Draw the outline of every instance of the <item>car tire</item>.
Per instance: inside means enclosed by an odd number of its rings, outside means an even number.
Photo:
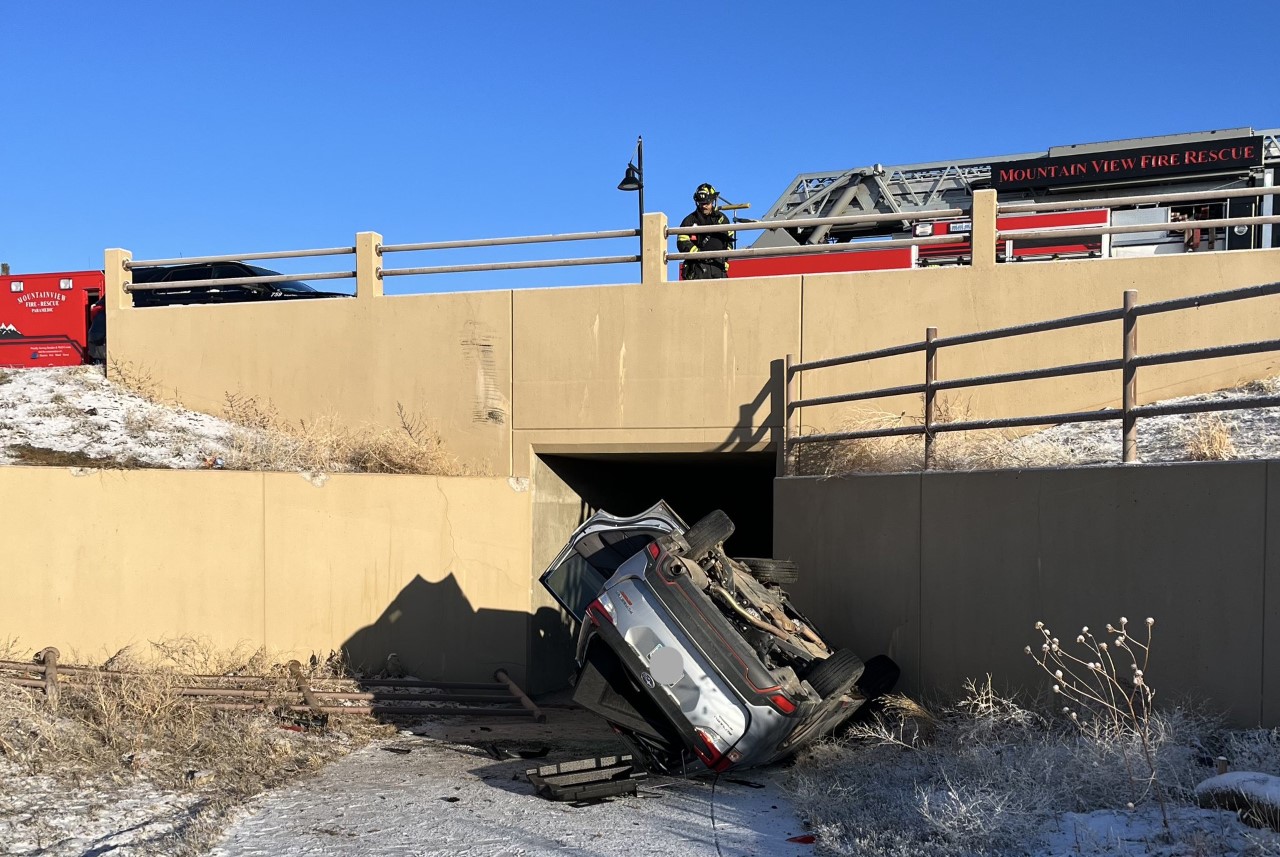
[[[799,576],[799,567],[794,561],[759,558],[739,558],[738,561],[745,565],[754,577],[762,583],[771,584],[787,585],[797,583]]]
[[[722,510],[714,510],[696,523],[683,535],[689,547],[687,555],[696,559],[727,539],[733,534],[735,528],[733,523]]]
[[[846,692],[853,687],[864,672],[864,664],[854,652],[848,649],[839,649],[826,658],[813,663],[804,678],[823,699],[837,694]]]
[[[868,659],[865,663],[863,672],[856,683],[859,693],[868,701],[874,700],[890,692],[896,684],[900,676],[901,669],[892,659],[885,655],[878,655]]]

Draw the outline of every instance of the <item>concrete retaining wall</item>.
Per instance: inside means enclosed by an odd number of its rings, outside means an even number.
[[[944,473],[781,479],[775,483],[775,555],[799,561],[803,576],[792,594],[829,636],[865,656],[886,651],[901,663],[905,690],[956,693],[965,678],[992,675],[997,687],[1042,689],[1046,682],[1022,650],[1041,643],[1033,622],[1043,620],[1062,640],[1074,640],[1083,624],[1099,630],[1124,615],[1139,626],[1148,615],[1157,619],[1149,678],[1164,700],[1190,693],[1226,710],[1238,724],[1280,724],[1280,582],[1280,462],[1226,462],[1010,472]]]
[[[102,656],[130,644],[186,635],[203,638],[218,647],[262,646],[284,658],[347,648],[355,659],[380,669],[388,652],[396,652],[409,670],[423,679],[489,681],[498,667],[523,682],[529,655],[531,502],[527,484],[502,478],[448,478],[342,474],[310,481],[299,474],[4,467],[0,469],[0,495],[8,500],[0,537],[4,590],[0,603],[0,633],[29,649],[57,645],[65,658]]]

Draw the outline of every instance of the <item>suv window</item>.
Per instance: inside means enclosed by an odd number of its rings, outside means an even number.
[[[164,277],[164,282],[173,282],[212,279],[212,270],[211,266],[205,265],[201,265],[188,268],[181,268],[173,270]]]

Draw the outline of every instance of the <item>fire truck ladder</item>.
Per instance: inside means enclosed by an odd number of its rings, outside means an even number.
[[[972,195],[973,183],[985,181],[990,175],[990,158],[950,162],[886,167],[879,164],[842,172],[802,174],[794,180],[790,189],[771,208],[763,219],[774,220],[881,213],[903,213],[903,229],[920,215],[930,211],[967,206]],[[801,243],[792,235],[773,229],[755,246],[780,246]],[[829,241],[830,226],[823,225],[803,235],[803,243],[817,244]]]

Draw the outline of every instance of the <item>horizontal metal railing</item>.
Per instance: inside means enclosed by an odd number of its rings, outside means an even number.
[[[382,244],[375,249],[380,256],[392,253],[538,244],[641,237],[641,229],[616,230],[461,240],[399,244]],[[378,276],[385,277],[542,268],[630,263],[642,261],[642,254],[622,255],[523,261],[397,268],[382,268]]]
[[[806,228],[812,226],[833,226],[863,223],[908,222],[926,218],[961,216],[968,214],[968,209],[951,208],[920,212],[886,213],[740,222],[684,227],[668,226],[665,237],[741,231]],[[840,243],[761,248],[747,248],[731,250],[664,253],[664,261],[681,261],[689,259],[727,259],[790,256],[896,248],[957,242],[957,236],[926,236],[921,237],[875,240],[860,240]]]
[[[927,328],[924,340],[867,352],[798,363],[786,354],[782,383],[783,421],[778,464],[778,475],[788,475],[792,452],[800,445],[827,442],[916,435],[924,436],[924,467],[930,469],[934,456],[934,440],[938,433],[1005,428],[1014,428],[1119,419],[1122,423],[1122,462],[1137,461],[1137,420],[1145,417],[1280,406],[1280,396],[1259,396],[1142,406],[1137,404],[1137,370],[1142,367],[1280,351],[1280,338],[1144,355],[1137,352],[1137,320],[1145,316],[1280,294],[1280,282],[1265,284],[1138,305],[1136,290],[1125,291],[1123,307],[939,339],[936,328]],[[1121,408],[950,422],[935,422],[935,398],[938,391],[1119,370],[1122,374]],[[937,355],[944,348],[1114,321],[1123,322],[1122,356],[1118,358],[941,381],[937,380]],[[919,425],[797,435],[795,416],[803,408],[899,395],[924,395],[923,419]],[[819,397],[797,398],[793,395],[795,381],[802,372],[922,352],[925,356],[924,382]]]
[[[997,231],[997,241],[1019,238],[1024,239],[1061,238],[1137,233],[1185,231],[1226,227],[1280,223],[1280,215],[1177,221],[1154,224],[1132,224],[1105,226],[1009,229]]]
[[[1040,212],[1153,204],[1172,205],[1189,202],[1280,194],[1280,187],[1260,186],[1261,187],[1222,189],[1216,190],[1110,197],[1079,200],[1062,200],[1049,202],[1015,203],[998,203],[997,208],[998,213]]]
[[[405,267],[380,267],[369,271],[370,278],[635,263],[659,253],[661,263],[694,259],[737,259],[855,252],[918,246],[971,243],[971,233],[903,238],[875,238],[847,242],[680,253],[666,253],[665,241],[673,236],[804,228],[919,221],[972,216],[971,209],[957,207],[895,212],[737,222],[688,227],[666,226],[662,247],[640,247],[640,252],[599,256]],[[1035,213],[1123,206],[1190,204],[1205,201],[1280,195],[1280,187],[1258,187],[1039,202],[996,203],[996,214]],[[1280,224],[1280,215],[1259,215],[1161,223],[1071,227],[1002,229],[995,232],[995,241],[1063,238],[1218,229],[1233,227]],[[580,232],[376,245],[375,252],[379,259],[393,253],[430,252],[643,237],[643,229],[619,229]],[[349,255],[357,254],[356,246],[128,261],[125,270],[159,266]],[[359,279],[359,271],[346,270],[271,276],[181,281],[182,286],[198,287],[261,284],[300,280]],[[127,283],[127,292],[176,288],[176,283]]]
[[[127,272],[141,268],[251,261],[328,256],[353,255],[357,252],[354,246],[284,251],[273,251],[238,254],[225,254],[195,257],[126,261],[123,266]],[[232,278],[189,280],[141,284],[131,283],[125,285],[124,290],[128,293],[147,291],[180,289],[190,287],[246,285],[309,280],[353,279],[357,276],[356,270]]]

